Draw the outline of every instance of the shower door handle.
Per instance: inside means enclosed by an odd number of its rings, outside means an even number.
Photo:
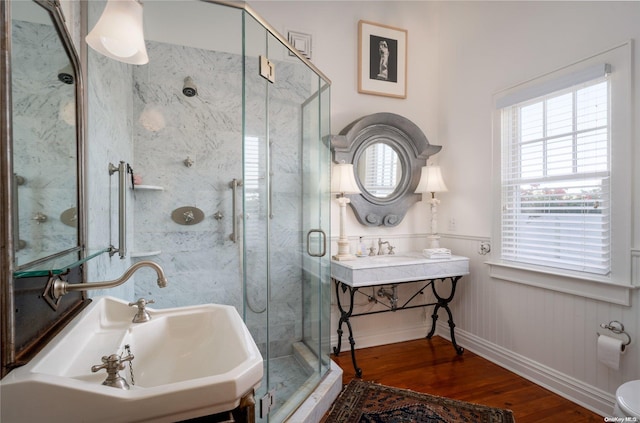
[[[326,254],[326,235],[324,231],[320,229],[313,229],[308,231],[307,236],[307,252],[309,256],[316,257],[324,257]],[[313,233],[317,233],[321,235],[322,241],[322,249],[320,253],[311,253],[311,236]]]
[[[229,238],[236,244],[238,239],[237,222],[237,188],[243,184],[240,180],[234,178],[229,185],[232,190],[232,233]]]

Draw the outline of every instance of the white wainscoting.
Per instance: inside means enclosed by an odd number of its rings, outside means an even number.
[[[640,379],[640,355],[637,341],[640,328],[639,290],[633,290],[630,307],[491,278],[485,262],[491,260],[491,254],[481,256],[478,251],[480,237],[443,234],[442,244],[457,254],[470,257],[470,274],[466,283],[459,284],[460,289],[451,305],[456,324],[456,340],[460,345],[557,393],[603,416],[611,414],[615,391],[624,381]],[[612,321],[621,321],[634,341],[622,356],[619,370],[611,370],[597,360],[597,332],[607,332],[598,325]],[[447,325],[438,328],[438,334],[447,338]]]
[[[587,384],[569,375],[564,374],[521,355],[494,344],[456,327],[456,340],[458,344],[478,355],[576,403],[601,415],[610,415],[614,405],[614,395]],[[450,340],[448,324],[438,321],[436,333],[446,339]]]

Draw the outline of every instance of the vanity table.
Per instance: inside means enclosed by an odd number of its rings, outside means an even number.
[[[457,354],[462,354],[464,349],[458,346],[455,339],[453,315],[448,305],[454,297],[457,283],[463,276],[469,274],[469,258],[460,256],[440,259],[426,259],[421,252],[403,253],[405,254],[368,256],[349,261],[332,261],[331,276],[335,284],[337,304],[340,312],[340,318],[337,331],[338,343],[334,350],[335,356],[340,354],[344,323],[346,324],[349,334],[352,361],[357,377],[362,377],[362,370],[357,366],[353,331],[350,321],[352,317],[423,307],[434,306],[431,329],[426,337],[431,338],[435,332],[438,311],[441,307],[447,312],[452,344]],[[354,313],[354,298],[357,293],[384,305],[384,309],[359,313]],[[411,282],[418,283],[416,292],[406,300],[400,301],[397,297],[397,285]],[[430,287],[437,302],[425,304],[414,300]],[[389,300],[384,302],[359,290],[368,287],[380,287],[378,293]],[[348,292],[349,304],[345,307],[342,303],[340,292],[344,293]],[[390,284],[391,290],[383,287]]]

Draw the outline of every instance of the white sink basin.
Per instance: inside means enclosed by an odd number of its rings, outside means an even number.
[[[143,323],[131,323],[136,310],[123,301],[110,297],[98,297],[84,310],[29,363],[10,372],[0,383],[2,423],[33,421],[64,422],[74,421],[115,422],[147,421],[170,422],[222,412],[236,408],[242,396],[259,385],[263,375],[263,362],[260,352],[234,307],[214,304],[158,310],[147,308],[153,320]],[[135,384],[131,381],[129,362],[120,373],[131,386],[129,391],[101,385],[107,376],[104,370],[93,374],[90,367],[101,364],[101,357],[116,354],[126,356],[124,345],[130,346]]]

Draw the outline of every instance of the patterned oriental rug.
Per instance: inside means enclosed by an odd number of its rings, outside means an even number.
[[[395,388],[364,381],[353,379],[338,397],[324,423],[454,423],[462,422],[469,423],[513,423],[514,419],[511,411],[420,393],[404,389]]]

